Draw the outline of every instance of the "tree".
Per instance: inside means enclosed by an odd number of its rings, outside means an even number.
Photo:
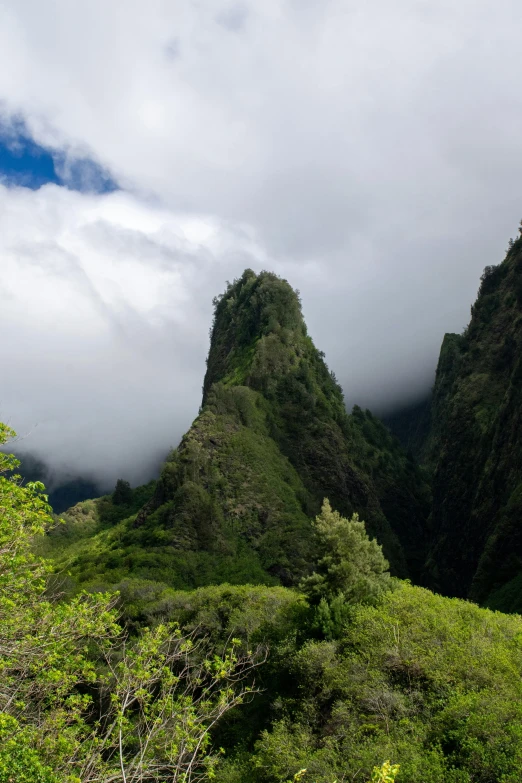
[[[116,595],[84,593],[67,602],[47,599],[46,578],[51,568],[31,551],[35,536],[42,535],[53,523],[42,483],[22,484],[20,476],[0,477],[0,783],[16,779],[25,783],[129,783],[163,781],[190,783],[210,774],[218,760],[210,745],[210,732],[222,716],[253,690],[245,679],[260,661],[252,652],[240,657],[233,639],[219,655],[202,639],[196,643],[176,626],[159,625],[145,631],[138,640],[129,639],[117,623]],[[13,456],[0,453],[0,474],[15,471],[19,463]],[[0,445],[15,434],[0,423]]]
[[[246,676],[263,660],[248,653],[242,656],[237,653],[239,641],[233,639],[220,656],[209,652],[206,640],[184,635],[176,625],[172,624],[145,630],[137,643],[112,651],[106,658],[107,669],[101,680],[101,701],[106,705],[100,717],[100,729],[90,737],[90,746],[81,771],[81,783],[122,781],[126,783],[152,782],[188,783],[210,779],[221,755],[212,748],[211,733],[217,722],[231,709],[241,703],[254,692],[253,686],[244,684]]]
[[[118,505],[125,505],[129,504],[132,500],[132,490],[129,482],[122,479],[118,479],[116,483],[115,488],[112,494],[112,500],[113,504]]]
[[[381,593],[390,587],[389,565],[382,552],[381,546],[367,535],[364,524],[355,513],[349,521],[332,509],[329,502],[325,499],[320,513],[316,518],[314,523],[317,539],[318,558],[315,572],[301,581],[301,588],[313,605],[319,605],[321,601],[330,605],[335,601],[341,599],[346,603],[373,603]]]
[[[0,713],[13,719],[3,725],[6,747],[21,731],[25,737],[25,744],[30,745],[46,764],[51,758],[53,768],[61,772],[78,751],[86,729],[83,716],[89,700],[75,689],[78,684],[92,682],[96,677],[93,662],[83,654],[83,647],[94,640],[100,649],[120,633],[113,610],[115,599],[107,595],[79,596],[69,603],[54,603],[48,600],[45,593],[48,566],[32,553],[33,538],[47,531],[52,522],[43,485],[37,481],[23,485],[20,476],[13,474],[7,477],[0,475]],[[14,472],[20,464],[13,456],[1,453],[0,458],[0,474]],[[0,423],[0,443],[5,444],[15,434],[7,427]],[[64,774],[63,780],[74,779]],[[13,744],[13,753],[19,753]]]

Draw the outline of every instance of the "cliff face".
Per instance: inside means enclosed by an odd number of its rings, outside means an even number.
[[[428,563],[433,587],[448,595],[465,596],[494,607],[513,611],[522,609],[522,462],[522,238],[511,247],[503,263],[485,270],[468,329],[463,335],[446,335],[442,347],[433,395],[431,414],[431,430],[427,447],[427,459],[433,468],[433,504],[431,524],[432,543]]]

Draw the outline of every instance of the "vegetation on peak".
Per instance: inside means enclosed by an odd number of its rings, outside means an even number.
[[[407,575],[406,556],[393,528],[395,521],[415,569],[418,556],[416,542],[427,515],[430,493],[423,473],[409,464],[398,442],[369,414],[356,409],[351,417],[346,412],[342,390],[306,331],[298,293],[284,280],[271,273],[247,271],[216,299],[201,414],[165,468],[154,503],[140,516],[139,523],[172,501],[190,474],[229,520],[232,495],[240,533],[259,553],[263,567],[287,584],[302,575],[312,532],[308,519],[318,513],[323,497],[328,496],[336,509],[349,516],[358,511],[364,518],[370,533],[381,542],[396,574]],[[223,455],[231,451],[240,456],[248,481],[238,484],[238,477],[231,479],[234,460]],[[289,531],[288,545],[294,554],[284,555],[284,546],[276,542]],[[284,488],[275,476],[293,475]],[[273,563],[269,563],[268,550],[259,542],[269,540]],[[291,503],[287,496],[290,490],[295,495]],[[390,514],[390,521],[383,510],[383,503]]]
[[[302,314],[299,296],[286,281],[269,272],[261,272],[258,276],[251,270],[246,270],[241,277],[228,285],[225,292],[214,299],[214,318],[211,330],[211,341],[203,390],[203,405],[213,384],[219,382],[228,385],[246,385],[263,390],[270,384],[271,369],[279,375],[297,363],[307,335],[306,327]]]
[[[430,490],[425,477],[384,426],[367,411],[356,408],[351,416],[346,413],[342,390],[306,331],[298,295],[286,281],[271,273],[247,271],[215,300],[215,311],[201,413],[166,462],[153,492],[143,489],[133,491],[120,479],[111,499],[97,501],[95,526],[73,524],[70,513],[64,530],[54,536],[53,544],[60,550],[59,564],[84,584],[117,584],[129,574],[141,579],[156,580],[176,588],[194,588],[219,582],[293,585],[309,572],[315,538],[311,520],[319,511],[324,497],[329,497],[334,509],[349,518],[359,512],[371,536],[379,541],[395,575],[418,577],[418,566],[422,559]],[[70,537],[71,545],[66,550],[57,543]]]

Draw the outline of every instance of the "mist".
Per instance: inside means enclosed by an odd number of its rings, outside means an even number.
[[[0,355],[3,369],[0,416],[22,436],[12,448],[45,461],[54,482],[78,474],[108,490],[120,475],[135,484],[149,478],[198,413],[212,314],[212,298],[247,267],[275,271],[300,290],[309,332],[343,386],[348,407],[356,403],[380,414],[417,399],[430,388],[444,332],[464,330],[484,266],[500,262],[522,215],[520,128],[522,120],[520,26],[522,7],[513,0],[464,0],[460,4],[373,0],[364,4],[333,0],[319,4],[286,0],[186,3],[137,0],[130,5],[57,1],[45,8],[34,0],[7,0],[0,12],[0,121],[9,139],[19,125],[59,163],[63,183],[21,188],[0,175]],[[108,192],[76,174],[81,160],[106,173],[116,189]]]

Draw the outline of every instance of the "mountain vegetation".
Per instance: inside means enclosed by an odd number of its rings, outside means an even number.
[[[433,503],[430,518],[425,584],[447,595],[465,597],[503,611],[522,611],[522,365],[522,237],[511,243],[503,263],[485,268],[469,325],[463,334],[447,334],[443,341],[431,400],[391,423],[400,438],[414,438],[417,455],[432,476]]]
[[[382,546],[395,575],[417,577],[421,562],[422,542],[430,506],[430,489],[424,473],[372,413],[356,408],[350,416],[346,412],[341,388],[307,333],[298,296],[285,281],[268,272],[257,275],[248,270],[215,301],[215,314],[200,414],[175,451],[168,458],[157,483],[141,487],[122,499],[117,486],[112,497],[86,502],[63,514],[66,525],[56,530],[46,543],[57,563],[79,583],[100,588],[115,585],[129,576],[158,581],[177,588],[192,588],[220,582],[294,585],[308,572],[314,545],[314,532],[310,521],[319,511],[325,496],[342,515],[362,514],[369,532]]]
[[[368,537],[356,515],[349,521],[325,503],[314,524],[318,546],[310,574],[298,588],[221,584],[187,592],[131,580],[118,595],[90,591],[65,600],[45,588],[49,565],[30,550],[34,536],[41,536],[52,522],[41,486],[0,477],[0,662],[2,677],[0,692],[0,783],[63,783],[214,780],[218,783],[284,783],[301,780],[327,783],[348,778],[392,783],[398,774],[403,781],[516,781],[522,757],[522,618],[482,609],[462,600],[443,598],[390,577],[380,547]],[[16,466],[9,457],[3,457],[1,468]]]
[[[217,298],[200,413],[155,480],[133,489],[122,477],[110,495],[77,503],[59,517],[53,516],[41,483],[22,481],[16,458],[0,452],[0,783],[188,783],[213,780],[217,783],[395,783],[516,783],[522,764],[522,616],[505,613],[519,611],[522,580],[520,410],[522,351],[522,238],[511,245],[503,265],[486,269],[468,330],[444,339],[433,395],[388,422],[407,448],[372,414],[357,407],[348,415],[339,385],[307,333],[297,292],[274,274],[247,271]],[[9,440],[12,431],[1,425],[0,444]]]

